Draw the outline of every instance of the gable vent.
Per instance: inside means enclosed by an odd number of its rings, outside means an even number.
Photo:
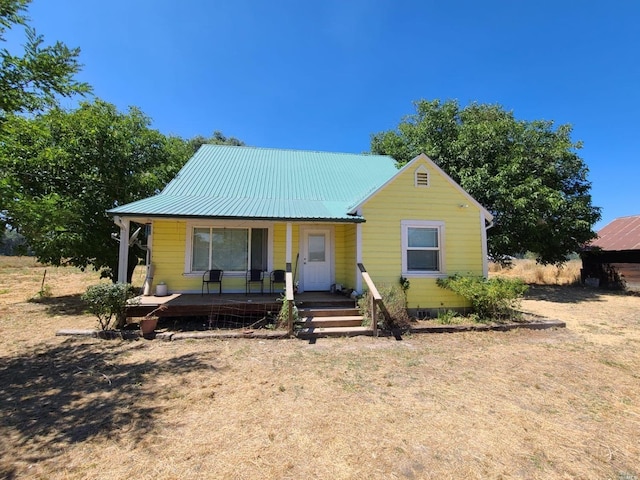
[[[415,175],[415,186],[418,187],[428,187],[429,185],[429,175],[428,171],[424,168],[420,168],[416,170]]]

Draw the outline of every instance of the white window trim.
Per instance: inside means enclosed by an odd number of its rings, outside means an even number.
[[[402,276],[409,278],[442,278],[446,277],[445,252],[445,223],[442,221],[416,220],[401,220],[402,269]],[[408,235],[408,227],[425,228],[436,228],[438,232],[439,271],[409,271],[407,265]]]
[[[267,259],[268,271],[273,270],[273,246],[274,224],[270,222],[223,221],[205,220],[191,220],[186,222],[185,256],[183,276],[188,277],[202,277],[204,271],[191,271],[192,259],[193,233],[193,228],[216,228],[241,229],[262,228],[268,230],[268,246]],[[246,271],[225,271],[225,276],[230,277],[245,277]]]

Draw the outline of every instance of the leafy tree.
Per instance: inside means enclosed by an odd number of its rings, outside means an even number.
[[[243,146],[246,144],[238,139],[234,137],[227,137],[221,132],[216,130],[209,138],[205,137],[201,135],[198,135],[192,138],[188,141],[189,146],[193,154],[204,144],[225,145],[239,146]]]
[[[0,122],[5,120],[8,114],[36,112],[57,105],[57,98],[89,93],[91,89],[89,85],[74,78],[81,68],[78,58],[80,53],[80,48],[69,49],[65,44],[58,41],[54,45],[44,46],[44,38],[28,25],[25,13],[31,0],[0,0],[0,41],[5,41],[5,32],[17,26],[24,27],[26,39],[23,55],[14,55],[6,49],[0,50]]]
[[[16,114],[30,114],[43,111],[56,105],[59,97],[68,97],[78,94],[88,94],[91,90],[89,85],[74,78],[81,68],[78,58],[80,53],[79,48],[71,49],[61,42],[48,46],[44,45],[44,40],[27,22],[26,11],[31,0],[0,0],[0,42],[6,41],[5,35],[6,31],[16,27],[24,29],[25,37],[24,51],[21,55],[10,52],[7,48],[0,49],[0,143],[5,135],[4,124],[9,116]],[[13,187],[4,172],[0,171],[0,201],[11,196]],[[1,212],[5,207],[0,203],[0,228],[5,229],[6,219]]]
[[[32,118],[10,116],[5,123],[5,141],[0,143],[0,171],[4,172],[5,184],[10,191],[3,199],[0,214],[23,235],[40,261],[54,265],[69,264],[84,268],[90,265],[112,279],[117,279],[118,247],[110,235],[119,231],[105,210],[155,194],[172,178],[190,155],[188,144],[180,138],[168,138],[149,127],[150,119],[134,106],[126,113],[118,112],[114,105],[98,100],[82,103],[78,109],[69,112],[56,108]],[[145,253],[140,248],[131,248],[128,281],[138,258],[144,258]]]
[[[43,39],[28,23],[26,12],[31,0],[0,0],[0,42],[5,40],[5,32],[15,27],[23,27],[26,39],[23,53],[18,55],[5,49],[0,50],[0,229],[8,224],[13,232],[24,236],[40,261],[55,264],[72,264],[83,268],[90,265],[112,278],[117,278],[117,245],[109,240],[111,233],[117,231],[104,210],[154,194],[165,185],[202,143],[219,143],[243,145],[241,141],[217,131],[209,138],[199,136],[187,142],[178,137],[167,137],[149,128],[150,120],[139,110],[133,107],[125,114],[118,112],[114,106],[102,101],[84,103],[75,111],[67,112],[58,108],[58,98],[91,93],[91,86],[74,78],[81,69],[79,48],[71,49],[61,42],[46,47]],[[134,250],[130,256],[129,282],[137,257],[144,256],[142,251]]]
[[[535,252],[538,262],[561,264],[571,252],[577,251],[582,244],[595,237],[591,226],[600,219],[600,209],[592,205],[590,192],[591,184],[587,178],[588,168],[576,152],[582,145],[571,140],[571,125],[561,125],[555,128],[552,121],[521,121],[500,106],[474,103],[461,109],[456,101],[415,101],[416,112],[404,118],[396,129],[371,135],[371,149],[373,153],[391,155],[401,166],[421,153],[425,153],[495,216],[495,225],[488,232],[489,252],[495,259],[501,259],[528,251]]]
[[[2,235],[0,237],[0,254],[9,256],[18,255],[31,255],[32,253],[26,243],[26,239],[16,231],[9,228],[5,228]]]

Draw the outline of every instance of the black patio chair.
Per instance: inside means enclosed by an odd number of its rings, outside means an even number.
[[[264,292],[264,278],[263,271],[259,269],[252,269],[247,271],[246,278],[246,294],[249,294],[251,291],[251,284],[256,283],[260,283],[261,294],[265,293]]]
[[[205,283],[207,287],[207,292],[209,295],[209,283],[219,283],[219,294],[221,294],[222,284],[223,270],[215,269],[206,271],[203,275],[201,296],[203,296]]]
[[[283,284],[283,290],[286,282],[286,274],[285,270],[275,270],[271,272],[270,277],[270,293],[274,293],[274,285],[277,284]]]

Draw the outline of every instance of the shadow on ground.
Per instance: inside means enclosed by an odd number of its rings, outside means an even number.
[[[20,467],[55,457],[62,453],[66,445],[85,441],[97,435],[115,437],[126,433],[128,438],[138,440],[155,427],[154,408],[157,390],[154,380],[158,375],[178,375],[196,370],[216,370],[208,353],[206,359],[194,354],[187,354],[164,361],[149,360],[133,364],[120,363],[132,350],[148,347],[142,342],[113,343],[109,342],[79,344],[75,341],[53,346],[41,347],[17,357],[0,357],[0,456],[0,478],[15,479]]]
[[[533,300],[542,300],[560,303],[569,303],[598,302],[603,301],[603,295],[631,295],[635,293],[631,292],[624,292],[592,288],[580,286],[554,285],[530,285],[525,298]]]
[[[37,303],[45,306],[47,313],[51,315],[79,315],[83,313],[87,305],[82,301],[80,293],[73,295],[69,295],[52,297],[36,298],[29,300],[33,303]]]

